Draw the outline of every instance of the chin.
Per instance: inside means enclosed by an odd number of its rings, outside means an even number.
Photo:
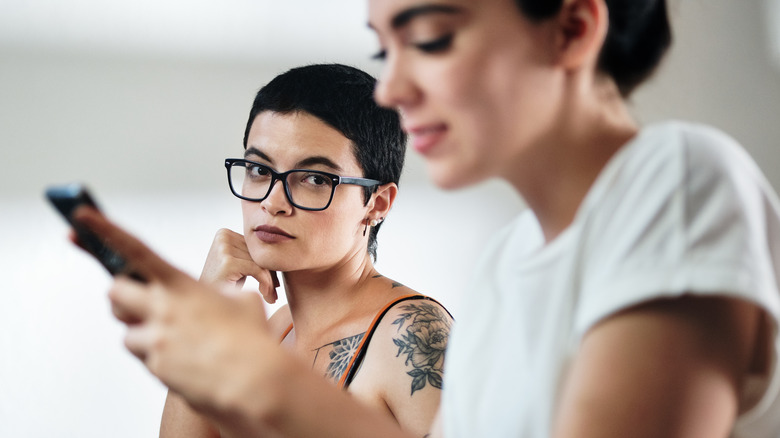
[[[282,254],[274,254],[270,251],[256,248],[250,248],[249,252],[252,259],[255,264],[269,270],[283,272],[293,269],[289,264],[290,257],[286,257]]]
[[[440,162],[439,163],[428,161],[428,170],[429,176],[433,183],[439,188],[445,190],[455,190],[467,187],[478,183],[486,179],[474,174],[474,172],[467,169],[458,169],[453,166],[447,166],[448,163]],[[464,175],[469,175],[469,178],[464,178]]]

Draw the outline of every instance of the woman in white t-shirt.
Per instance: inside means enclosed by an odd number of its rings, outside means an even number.
[[[448,349],[442,408],[430,436],[571,437],[779,437],[777,326],[780,310],[777,285],[780,230],[777,199],[754,163],[725,135],[710,128],[675,122],[640,128],[628,112],[625,99],[658,65],[671,40],[664,0],[369,0],[369,24],[378,35],[384,67],[375,96],[380,104],[400,109],[414,148],[425,157],[432,179],[443,188],[458,188],[496,176],[510,182],[531,208],[497,236],[477,270],[476,281],[469,290],[469,311],[460,317]],[[115,313],[130,324],[127,344],[157,376],[217,422],[252,432],[271,430],[285,436],[405,436],[395,427],[340,394],[323,386],[288,359],[261,330],[239,330],[258,325],[263,312],[242,310],[240,300],[221,297],[172,269],[144,246],[94,213],[85,210],[77,217],[108,239],[151,281],[151,286],[120,279],[111,291]],[[180,312],[176,320],[162,320],[151,311],[158,301],[183,302],[199,312]],[[218,351],[211,363],[202,360],[205,344]],[[161,335],[169,342],[162,346],[153,340]],[[252,332],[239,340],[231,335]]]
[[[603,437],[747,436],[772,437],[780,435],[776,329],[780,307],[777,283],[780,230],[777,198],[751,159],[727,136],[710,128],[675,122],[640,128],[630,115],[624,99],[654,70],[672,40],[664,0],[494,0],[478,2],[443,0],[427,3],[409,0],[369,0],[371,25],[380,41],[384,69],[375,95],[379,103],[400,110],[413,147],[425,157],[431,177],[440,187],[457,188],[496,176],[510,183],[531,208],[494,239],[468,292],[471,304],[456,326],[449,348],[441,414],[444,436]]]

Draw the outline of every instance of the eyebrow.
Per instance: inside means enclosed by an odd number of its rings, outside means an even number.
[[[296,168],[305,168],[310,167],[316,165],[322,165],[330,168],[335,171],[340,171],[343,169],[341,167],[330,159],[326,157],[322,156],[313,156],[304,159],[296,163]]]
[[[341,167],[329,158],[324,156],[311,156],[298,161],[293,168],[300,169],[304,169],[311,166],[320,165],[326,166],[334,171],[342,171]],[[270,164],[274,163],[272,159],[265,153],[254,147],[250,147],[245,150],[244,158],[246,159],[251,155],[257,156]]]
[[[456,14],[461,12],[460,8],[454,6],[438,4],[422,4],[424,5],[415,6],[404,10],[395,15],[391,20],[391,26],[394,30],[405,26],[412,20],[420,16],[434,14]]]
[[[245,152],[244,157],[245,159],[251,155],[255,155],[268,162],[273,165],[273,160],[264,153],[258,149],[254,147],[248,147]]]

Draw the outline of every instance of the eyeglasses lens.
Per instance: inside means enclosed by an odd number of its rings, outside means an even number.
[[[299,207],[311,209],[320,209],[327,206],[331,198],[334,188],[334,183],[329,175],[315,171],[304,170],[287,173],[285,184],[291,203]],[[271,191],[272,183],[275,179],[270,168],[246,162],[234,162],[230,168],[230,178],[231,186],[235,194],[251,200],[260,201],[264,200]]]

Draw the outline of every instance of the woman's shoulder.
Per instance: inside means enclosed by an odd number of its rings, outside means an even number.
[[[378,307],[378,312],[374,320],[374,325],[381,325],[386,323],[388,316],[397,314],[399,310],[419,302],[422,302],[424,306],[435,308],[449,315],[449,313],[443,304],[432,297],[417,291],[394,279],[378,274],[374,278],[382,282],[382,285],[375,288],[373,292],[378,292],[377,299],[382,305]]]
[[[697,123],[674,120],[649,125],[643,128],[633,142],[634,160],[641,163],[646,167],[649,159],[659,162],[677,160],[686,166],[686,170],[711,170],[720,171],[743,167],[749,167],[751,171],[757,171],[754,161],[743,147],[735,139],[725,132],[713,126]]]
[[[722,131],[710,126],[680,121],[667,121],[646,126],[612,158],[600,175],[588,195],[582,213],[606,212],[607,216],[614,217],[613,210],[623,208],[627,210],[646,211],[656,205],[661,209],[675,199],[685,202],[696,202],[722,192],[733,198],[746,190],[771,191],[766,179],[754,161],[740,144]]]
[[[405,390],[412,394],[428,385],[440,389],[444,362],[444,356],[453,322],[453,317],[441,303],[428,296],[415,293],[397,298],[390,302],[376,319],[371,335],[370,346],[372,353],[391,360],[384,360],[380,362],[400,370],[400,375],[409,380]]]
[[[430,297],[422,295],[416,295],[407,300],[399,301],[389,308],[386,316],[380,324],[384,330],[385,338],[391,338],[396,357],[402,357],[406,366],[413,368],[409,371],[430,367],[432,371],[442,371],[445,352],[454,320],[451,314],[441,303]]]
[[[451,325],[453,320],[452,316],[447,308],[440,302],[431,296],[420,293],[400,283],[391,280],[394,286],[393,293],[388,295],[385,299],[385,303],[376,315],[370,329],[375,332],[392,333],[400,332],[410,324],[424,319],[439,320]]]
[[[366,331],[367,360],[371,356],[382,358],[375,362],[388,366],[404,368],[404,374],[421,365],[423,351],[430,353],[425,366],[437,369],[443,368],[443,355],[453,322],[453,317],[444,305],[435,299],[411,289],[391,279],[393,286],[392,293],[387,294],[383,300],[384,304],[375,310],[373,319]]]
[[[390,329],[390,333],[401,333],[416,329],[423,326],[430,327],[428,323],[441,324],[449,328],[453,322],[453,317],[443,304],[430,296],[414,293],[396,299],[388,303],[386,313],[383,318],[377,322],[377,328],[385,328]],[[416,324],[415,329],[410,328]]]
[[[452,317],[443,305],[429,297],[415,293],[398,297],[387,304],[377,317],[371,329],[365,336],[369,336],[365,358],[350,390],[378,394],[382,400],[382,404],[388,408],[399,422],[409,429],[423,433],[430,427],[430,423],[438,408],[441,392],[444,369],[444,356],[453,322]]]
[[[711,196],[731,197],[735,199],[761,192],[765,196],[775,197],[774,192],[765,176],[755,161],[740,143],[724,131],[709,125],[677,121],[671,121],[646,128],[657,140],[651,143],[650,148],[658,148],[661,158],[658,164],[665,162],[666,168],[679,170],[673,175],[688,200],[696,201]],[[661,169],[657,167],[650,171]]]

